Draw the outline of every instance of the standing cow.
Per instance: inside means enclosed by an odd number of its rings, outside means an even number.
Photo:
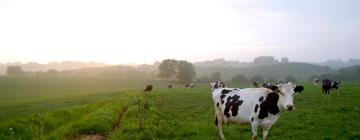
[[[337,94],[339,95],[338,89],[340,85],[341,82],[339,81],[333,81],[328,79],[324,79],[322,82],[322,91],[325,96],[328,96],[329,95],[331,90],[336,90]]]
[[[294,95],[303,91],[304,87],[302,86],[297,86],[291,83],[284,83],[276,86],[272,87],[272,89],[260,88],[231,89],[225,88],[219,88],[214,90],[212,96],[214,104],[216,117],[215,120],[215,124],[218,128],[221,139],[225,139],[223,132],[223,124],[227,124],[231,123],[238,124],[251,124],[252,132],[253,134],[252,139],[255,140],[257,136],[257,131],[259,126],[263,126],[263,140],[267,139],[269,131],[271,127],[277,120],[280,116],[280,113],[285,110],[294,110],[295,108],[293,102]]]
[[[313,81],[314,85],[319,85],[317,84],[321,81],[318,79],[314,79]]]
[[[152,91],[153,87],[152,85],[147,85],[144,90],[145,93],[150,93]]]

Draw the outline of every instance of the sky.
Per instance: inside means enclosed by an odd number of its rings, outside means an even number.
[[[168,58],[186,60],[192,62],[224,58],[228,60],[251,61],[257,56],[273,56],[278,59],[286,57],[293,61],[306,61],[318,62],[338,58],[345,60],[351,58],[360,58],[360,0],[303,0],[299,1],[287,0],[153,0],[33,0],[0,0],[0,62],[14,62],[12,61],[46,63],[50,61],[62,61],[66,60],[103,62],[111,64],[134,64],[151,63]]]

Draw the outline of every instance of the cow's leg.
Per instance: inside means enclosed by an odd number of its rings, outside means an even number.
[[[216,109],[216,114],[215,112],[216,117],[215,119],[215,123],[219,131],[219,133],[221,140],[225,140],[225,138],[223,132],[223,127],[224,121],[222,117],[222,115],[219,110],[215,107]]]
[[[255,120],[255,122],[254,120],[251,124],[253,136],[252,134],[252,140],[256,140],[257,136],[257,129],[258,131],[259,122]]]
[[[222,118],[220,118],[222,117],[218,118],[218,127],[219,133],[221,140],[225,140],[225,138],[223,132],[223,124],[224,122]]]
[[[272,124],[270,125],[264,126],[263,129],[263,140],[267,140],[270,128],[271,128]]]
[[[339,96],[339,92],[337,88],[336,91],[338,96]]]

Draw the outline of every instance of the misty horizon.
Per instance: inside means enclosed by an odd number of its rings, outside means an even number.
[[[0,57],[0,62],[11,62],[15,61],[44,63],[62,60],[88,61],[103,62],[111,64],[121,64],[128,63],[132,64],[151,63],[168,58],[193,62],[209,60],[216,58],[222,58],[229,60],[251,61],[255,56],[273,56],[277,58],[286,57],[293,61],[302,62],[321,62],[331,59],[360,59],[359,35],[360,31],[359,1],[352,0],[348,1],[247,1],[234,1],[230,0],[222,1],[207,1],[203,0],[189,1],[163,1],[159,0],[149,1],[138,0],[134,1],[108,1],[104,2],[96,1],[35,1],[13,0],[0,2]]]

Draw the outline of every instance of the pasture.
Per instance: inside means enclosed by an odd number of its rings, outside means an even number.
[[[79,139],[89,137],[96,137],[104,139],[121,139],[125,140],[134,139],[189,139],[200,140],[219,139],[217,129],[214,123],[214,109],[208,84],[192,89],[177,85],[171,89],[167,89],[167,84],[159,81],[125,80],[94,78],[85,79],[81,78],[32,78],[0,77],[0,139]],[[295,97],[294,101],[296,109],[291,112],[284,112],[278,121],[271,130],[269,136],[270,140],[312,139],[316,140],[341,139],[360,139],[360,82],[345,82],[340,89],[341,97],[333,94],[327,98],[322,96],[320,87],[308,83],[304,84],[305,88],[304,92]],[[224,125],[224,131],[226,139],[251,139],[251,130],[249,125]],[[144,95],[141,89],[148,83],[155,85],[155,89],[149,95]],[[246,87],[251,85],[233,85],[230,87]],[[164,87],[163,90],[157,87]],[[263,138],[259,134],[259,139]]]

